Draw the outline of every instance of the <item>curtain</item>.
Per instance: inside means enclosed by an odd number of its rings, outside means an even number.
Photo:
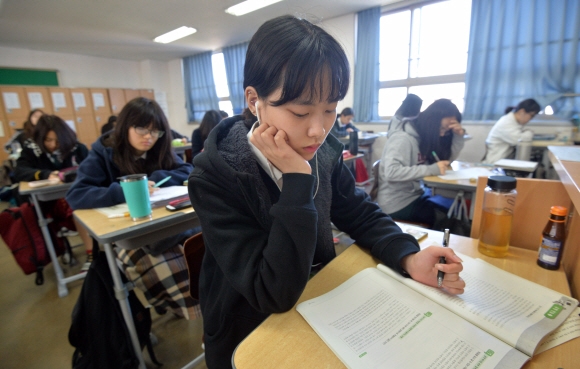
[[[189,121],[201,121],[204,115],[207,110],[219,110],[219,102],[216,91],[213,75],[211,58],[213,52],[206,52],[189,57],[183,58],[184,79],[186,102],[186,107]]]
[[[227,79],[230,96],[230,100],[232,104],[234,114],[241,114],[245,106],[245,101],[243,85],[244,75],[244,69],[247,47],[248,49],[249,42],[245,42],[243,43],[223,48],[223,50]]]
[[[526,98],[535,98],[543,108],[549,104],[553,107],[555,114],[570,118],[580,107],[580,97],[569,96],[580,93],[580,53],[579,49],[580,25],[580,1],[574,0],[472,0],[472,7],[468,62],[466,76],[465,111],[464,118],[476,120],[496,119],[503,114],[506,107],[515,105]]]
[[[366,122],[378,119],[379,62],[380,30],[380,20],[381,12],[380,7],[375,7],[357,13],[357,42],[354,81],[354,111],[357,122]]]

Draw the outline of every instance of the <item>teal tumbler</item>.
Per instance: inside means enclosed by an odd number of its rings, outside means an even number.
[[[149,195],[147,174],[132,174],[117,178],[121,181],[120,182],[129,210],[129,214],[133,221],[137,221],[152,218],[152,213]]]

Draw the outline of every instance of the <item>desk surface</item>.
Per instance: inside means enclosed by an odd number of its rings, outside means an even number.
[[[71,187],[72,183],[63,183],[61,182],[57,184],[38,187],[31,187],[28,182],[19,182],[19,193],[23,195],[28,195],[32,193],[37,194],[45,193],[60,192],[66,192]]]
[[[187,150],[192,148],[192,144],[191,143],[187,143],[181,146],[173,146],[173,150],[177,153],[179,154],[182,153]]]
[[[134,222],[129,217],[109,219],[107,216],[94,209],[83,209],[74,211],[75,218],[81,222],[88,230],[92,237],[102,243],[109,243],[141,236],[147,235],[147,241],[154,242],[167,236],[161,230],[171,227],[177,227],[180,225],[186,228],[191,228],[197,225],[193,221],[198,217],[192,207],[174,212],[170,212],[163,207],[153,209],[152,214],[152,219]],[[136,248],[142,246],[147,243],[137,244],[133,247],[124,247],[127,248]]]
[[[293,309],[283,314],[273,314],[246,338],[238,347],[234,354],[233,361],[236,369],[257,368],[345,368],[342,363],[319,337],[297,311]],[[536,266],[537,252],[511,247],[507,258],[497,259],[484,256],[477,251],[477,240],[453,235],[451,241],[451,248],[472,257],[481,258],[490,263],[512,273],[565,294],[569,295],[570,291],[563,268],[557,271],[549,271]],[[336,258],[317,274],[307,285],[298,303],[321,295],[336,287],[358,272],[368,267],[375,267],[378,262],[365,251],[354,244]],[[523,367],[527,369],[554,368],[575,368],[580,360],[580,340],[575,339],[536,356]],[[429,237],[421,242],[422,248],[441,241],[442,233],[429,230]]]
[[[423,178],[423,182],[429,187],[438,187],[451,189],[458,190],[471,191],[475,191],[477,187],[477,178],[474,182],[472,179],[463,179],[451,180],[443,179],[438,176],[428,176]],[[476,167],[478,165],[475,163],[470,163],[466,162],[454,161],[450,166],[454,171]],[[484,167],[491,169],[488,165]]]
[[[568,159],[576,158],[574,154],[580,156],[580,146],[573,148],[567,148],[565,151],[556,149],[549,152],[550,159],[553,164],[555,169],[566,189],[576,209],[580,209],[580,161],[563,160],[563,158]]]

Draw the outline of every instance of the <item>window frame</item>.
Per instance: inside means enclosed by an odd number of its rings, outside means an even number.
[[[428,85],[459,83],[465,83],[466,77],[466,73],[449,74],[445,75],[422,77],[410,77],[413,47],[410,45],[408,53],[407,64],[407,78],[405,79],[382,81],[379,80],[379,89],[405,87],[408,95],[409,87]],[[414,23],[415,21],[414,10],[429,5],[446,1],[448,0],[435,0],[431,1],[424,1],[413,4],[402,6],[384,6],[380,17],[409,10],[411,13],[411,18],[409,30],[409,40],[412,42]],[[383,120],[388,120],[392,119],[392,115],[378,117]]]

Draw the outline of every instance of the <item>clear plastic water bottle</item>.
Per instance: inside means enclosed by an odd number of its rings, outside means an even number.
[[[508,176],[490,176],[484,193],[483,208],[479,238],[478,251],[485,255],[493,257],[505,257],[508,253],[511,234],[513,212],[517,195],[516,187],[517,183],[515,178]]]

